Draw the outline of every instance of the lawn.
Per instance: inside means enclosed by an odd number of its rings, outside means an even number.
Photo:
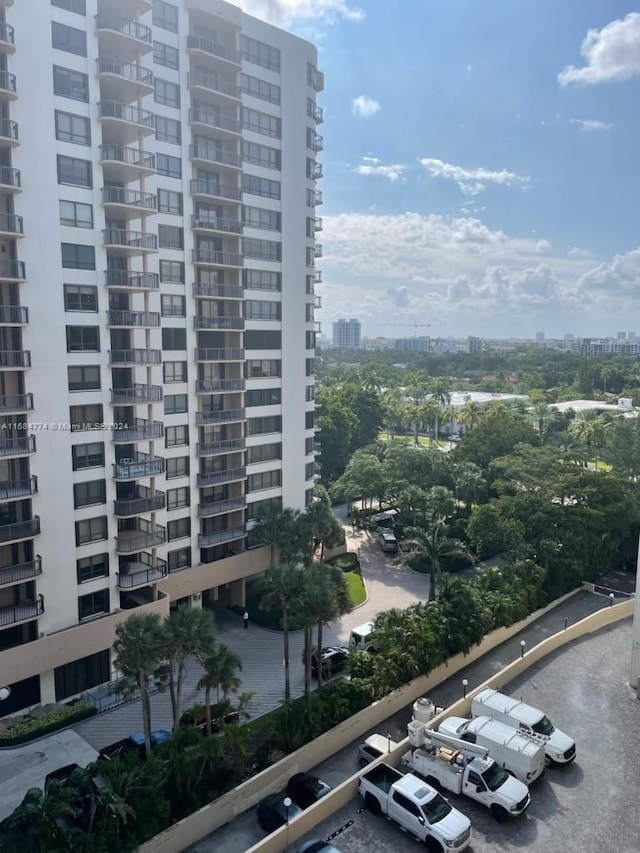
[[[367,596],[365,585],[361,575],[356,572],[345,572],[344,577],[347,583],[350,598],[353,607],[356,607],[364,602]]]

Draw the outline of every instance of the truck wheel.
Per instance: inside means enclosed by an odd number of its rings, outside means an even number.
[[[428,775],[425,779],[426,783],[432,787],[437,791],[441,791],[441,784],[437,778]]]
[[[494,818],[498,823],[502,823],[506,821],[508,817],[508,814],[505,808],[497,804],[493,804],[490,809],[491,813]]]
[[[554,766],[554,763],[552,759],[545,752],[544,762],[545,764],[545,768],[550,768]]]
[[[375,815],[379,815],[381,812],[381,807],[379,802],[376,797],[369,793],[367,793],[365,797],[364,804],[367,809],[371,814]]]
[[[442,853],[443,849],[442,845],[438,841],[429,835],[425,840],[425,844],[428,852],[430,853]]]

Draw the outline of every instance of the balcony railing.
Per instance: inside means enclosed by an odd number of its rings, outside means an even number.
[[[0,138],[7,139],[17,142],[19,138],[17,122],[7,119],[0,119]]]
[[[15,214],[1,213],[0,216],[0,232],[3,232],[12,234],[21,235],[24,233],[23,224],[23,217]]]
[[[155,154],[136,148],[114,143],[108,143],[100,145],[99,154],[100,160],[106,162],[111,162],[122,163],[151,170],[155,170],[156,166],[155,159]]]
[[[200,124],[231,133],[238,134],[242,134],[242,123],[237,119],[219,112],[199,108],[189,109],[189,120],[191,124]]]
[[[21,188],[21,174],[20,170],[6,166],[0,166],[0,185],[9,186],[16,188]]]
[[[15,94],[17,90],[16,81],[16,75],[7,71],[0,71],[0,90],[1,90]]]
[[[0,351],[0,368],[31,368],[31,355],[29,351],[24,351]]]
[[[167,562],[157,557],[157,566],[145,569],[132,571],[125,573],[121,572],[117,573],[117,586],[121,589],[130,589],[135,587],[142,586],[160,581],[167,576]],[[132,564],[133,567],[137,566],[137,562]]]
[[[138,453],[134,459],[120,460],[120,462],[113,464],[113,478],[117,480],[131,480],[146,477],[150,477],[161,475],[165,472],[165,459],[161,457],[153,457],[146,454]]]
[[[157,208],[157,198],[155,194],[119,187],[105,187],[101,189],[102,204],[115,204],[128,206],[155,211]]]
[[[321,191],[316,190],[314,196],[314,206],[321,206],[323,203],[323,196]]]
[[[116,551],[123,553],[134,553],[148,548],[152,548],[162,544],[166,541],[166,528],[156,525],[154,530],[150,525],[143,525],[143,519],[139,519],[139,528],[132,530],[124,530],[120,532],[116,538]]]
[[[319,106],[314,105],[309,113],[316,123],[322,123],[324,119],[323,118],[323,108]]]
[[[24,262],[15,260],[0,260],[0,280],[24,280],[26,277],[26,270]]]
[[[30,394],[14,395],[6,395],[0,396],[0,413],[27,411],[31,411],[34,407],[33,394],[29,393]]]
[[[322,271],[320,270],[316,270],[314,274],[314,284],[317,284],[322,282]]]
[[[203,534],[199,534],[198,539],[198,543],[199,547],[209,547],[242,538],[246,535],[246,530],[244,526],[238,526],[230,529]]]
[[[245,388],[245,380],[241,378],[235,379],[220,379],[215,378],[211,379],[196,380],[196,393],[221,393],[237,391],[243,391]]]
[[[191,159],[196,159],[240,168],[242,165],[242,155],[216,147],[197,144],[190,145],[190,155]]]
[[[226,60],[235,64],[240,64],[241,60],[241,55],[239,51],[233,48],[200,36],[194,35],[189,35],[187,41],[187,46],[188,50],[198,50],[219,58]]]
[[[35,560],[18,564],[0,569],[0,586],[27,581],[39,576],[42,572],[42,558],[38,555]]]
[[[205,229],[238,234],[242,233],[243,227],[243,223],[241,220],[224,218],[211,215],[196,214],[191,216],[191,227],[194,229]]]
[[[309,176],[310,177],[315,180],[320,180],[323,176],[323,167],[321,163],[314,163]]]
[[[155,129],[155,117],[152,112],[127,104],[111,101],[102,101],[98,103],[99,117],[101,118],[114,119],[128,122],[153,130]]]
[[[109,362],[110,366],[119,365],[158,365],[162,363],[162,353],[160,350],[134,349],[128,350],[113,350],[109,351]]]
[[[97,70],[98,74],[113,74],[131,81],[153,87],[153,72],[149,69],[143,67],[134,63],[127,63],[115,58],[97,58]]]
[[[245,408],[232,409],[196,412],[196,425],[202,425],[226,422],[240,421],[245,419]]]
[[[41,530],[39,516],[35,516],[32,519],[8,524],[4,525],[0,525],[0,543],[6,543],[12,541],[30,538],[40,534]]]
[[[323,248],[321,244],[317,244],[314,248],[313,255],[314,253],[314,258],[321,258],[323,255]]]
[[[198,348],[195,352],[195,357],[196,361],[239,361],[244,360],[244,349],[240,348]]]
[[[320,135],[316,135],[312,141],[311,148],[313,151],[318,152],[322,151],[324,147],[323,141],[323,137]]]
[[[201,518],[225,514],[237,510],[243,510],[246,506],[246,496],[239,497],[220,501],[209,501],[201,502],[198,507],[198,516]]]
[[[224,185],[217,182],[205,179],[193,179],[190,183],[190,190],[192,194],[206,195],[211,196],[236,200],[241,200],[241,190],[237,187],[229,185]]]
[[[108,30],[119,33],[124,36],[152,45],[152,29],[135,21],[106,15],[98,15],[96,18],[96,30]]]
[[[9,607],[0,608],[0,627],[5,627],[17,623],[37,618],[44,613],[44,601],[42,597],[34,601],[29,601]]]
[[[238,317],[226,317],[222,316],[216,317],[210,317],[196,316],[194,319],[194,329],[199,330],[217,329],[226,330],[244,330],[245,322],[244,318]]]
[[[244,299],[244,292],[242,286],[215,283],[193,282],[193,295],[197,297],[213,298]]]
[[[126,248],[139,249],[146,251],[157,251],[158,245],[158,240],[157,235],[144,232],[133,231],[117,228],[108,228],[103,230],[103,245],[107,247],[114,246],[118,246]]]
[[[162,386],[150,386],[140,383],[136,383],[133,387],[125,388],[112,388],[111,393],[111,404],[122,405],[132,404],[130,405],[145,404],[152,402],[160,402],[163,398],[163,391]]]
[[[35,475],[26,480],[8,481],[0,482],[0,500],[12,500],[37,494],[38,490],[38,481]]]
[[[221,251],[210,249],[196,248],[192,250],[192,261],[197,264],[199,263],[239,267],[243,266],[243,258],[242,254],[234,252]]]
[[[221,484],[244,479],[246,478],[246,467],[237,467],[221,471],[209,472],[197,474],[197,485],[201,487]]]
[[[0,309],[0,324],[7,325],[26,325],[29,321],[29,313],[28,308],[21,306],[2,306]]]
[[[0,22],[0,42],[9,43],[7,44],[15,45],[15,34],[14,27],[10,25],[5,22]]]
[[[36,439],[35,435],[24,435],[14,438],[0,438],[0,457],[4,458],[14,456],[29,454],[35,452],[36,448]]]
[[[241,99],[241,90],[239,86],[235,84],[219,78],[217,75],[197,71],[188,73],[188,85],[191,87],[199,87],[237,99]]]
[[[105,283],[107,287],[114,287],[139,290],[146,290],[159,289],[159,277],[158,273],[138,272],[114,269],[105,271]]]
[[[246,446],[246,438],[238,438],[202,443],[198,443],[196,446],[197,455],[202,456],[216,455],[240,451],[244,450]]]
[[[140,513],[154,512],[164,509],[166,502],[165,492],[157,491],[152,495],[149,489],[138,488],[139,497],[127,499],[116,499],[114,502],[114,513],[116,516],[125,517],[136,515]]]
[[[135,426],[121,429],[113,429],[111,435],[111,439],[114,443],[123,444],[127,444],[139,441],[152,441],[164,437],[164,424],[161,422],[150,422],[145,419],[137,419]]]
[[[160,326],[160,312],[140,312],[120,310],[109,310],[107,313],[107,325],[112,326],[135,327],[153,328]]]

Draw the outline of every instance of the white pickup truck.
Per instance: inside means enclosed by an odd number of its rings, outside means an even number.
[[[425,729],[421,746],[405,754],[402,758],[402,764],[437,790],[445,789],[459,795],[468,797],[487,807],[499,823],[523,813],[530,804],[529,788],[522,782],[511,776],[490,757],[486,748],[481,747]]]
[[[452,807],[444,797],[413,774],[403,775],[394,768],[385,764],[379,764],[362,775],[359,781],[359,794],[363,798],[365,807],[373,814],[383,814],[424,843],[429,853],[441,853],[446,850],[452,853],[460,853],[469,846],[471,835],[470,821],[461,813]]]

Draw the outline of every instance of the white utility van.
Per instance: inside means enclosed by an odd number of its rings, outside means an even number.
[[[535,733],[545,739],[545,761],[548,766],[555,764],[568,764],[576,758],[576,745],[573,739],[556,728],[543,712],[519,700],[500,693],[492,689],[481,690],[473,699],[471,709],[472,717],[488,716],[513,728]]]
[[[373,651],[371,644],[371,635],[373,631],[373,622],[368,622],[354,628],[351,632],[349,640],[349,647],[353,650]]]

